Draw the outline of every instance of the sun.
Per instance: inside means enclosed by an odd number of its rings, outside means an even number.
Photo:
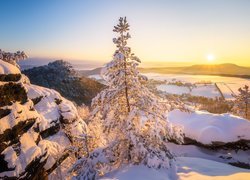
[[[215,61],[215,56],[213,54],[209,54],[206,56],[207,62],[209,62],[210,63]]]

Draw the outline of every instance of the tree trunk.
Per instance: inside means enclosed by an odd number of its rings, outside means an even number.
[[[128,91],[127,80],[127,68],[126,61],[126,57],[124,57],[124,63],[125,77],[125,93],[126,101],[128,114],[130,111],[130,107],[128,95]],[[124,44],[123,40],[124,42],[123,33],[121,33],[122,41],[122,47],[123,45],[122,50],[123,52]]]
[[[125,62],[124,61],[125,66],[124,64],[125,70],[125,93],[127,105],[127,109],[129,113],[130,111],[130,106],[128,97],[128,93],[127,80],[126,68],[127,69],[126,63],[126,59],[124,60]]]
[[[245,112],[246,119],[248,119],[248,103],[246,103]]]

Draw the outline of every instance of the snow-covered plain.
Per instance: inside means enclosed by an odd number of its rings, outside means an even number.
[[[166,74],[148,73],[143,73],[150,79],[160,80],[165,81],[163,80],[171,81],[175,80],[176,81],[180,81],[194,83],[205,81],[206,82],[218,83],[221,82],[233,84],[249,84],[250,86],[250,82],[249,80],[244,78],[230,77],[219,76],[209,75],[196,75],[178,74]]]
[[[156,86],[157,90],[167,93],[172,94],[182,95],[183,94],[189,94],[195,96],[201,96],[209,98],[221,97],[220,93],[219,92],[213,84],[206,85],[202,85],[200,84],[196,86],[196,87],[191,90],[187,87],[185,86],[180,86],[169,84],[161,84],[161,85]]]
[[[223,96],[227,99],[233,99],[232,93],[233,94],[238,94],[238,89],[243,86],[246,85],[250,86],[250,81],[249,79],[233,77],[214,76],[210,75],[193,75],[171,74],[164,74],[148,73],[143,74],[145,75],[150,79],[172,82],[175,81],[180,81],[188,83],[193,83],[207,82],[211,82],[211,84],[209,85],[203,86],[205,85],[200,85],[196,88],[193,89],[190,94],[196,96],[201,96],[213,98],[214,97],[220,97],[220,92],[216,89],[215,84],[215,82],[222,92]],[[187,88],[185,87],[179,87],[181,86],[172,87],[173,89],[168,85],[164,85],[165,87],[164,89],[162,84],[161,87],[157,87],[159,90],[164,91],[167,93],[174,94],[180,94],[178,93],[184,89],[182,88]],[[187,91],[182,91],[184,92],[183,94]]]
[[[250,86],[250,79],[232,77],[228,77],[208,75],[196,75],[174,74],[167,74],[147,73],[143,74],[146,75],[149,79],[172,82],[179,81],[186,83],[190,83],[195,84],[195,83],[199,83],[201,84],[196,84],[196,87],[191,90],[188,87],[184,86],[180,86],[169,84],[164,83],[157,86],[156,87],[157,89],[166,93],[173,94],[181,95],[182,94],[189,94],[195,96],[203,96],[209,98],[221,97],[221,95],[217,88],[216,89],[215,82],[221,91],[224,97],[229,100],[233,99],[232,93],[233,94],[238,94],[238,89],[243,86],[246,85]],[[103,78],[98,74],[94,75],[89,76],[89,77],[100,81]],[[209,82],[212,84],[204,84],[204,82]]]
[[[190,92],[189,88],[184,86],[171,85],[167,84],[162,84],[157,86],[157,90],[163,91],[167,93],[174,94],[179,94],[177,95],[185,94],[189,94]]]
[[[193,88],[190,94],[193,96],[201,96],[209,98],[221,97],[220,93],[219,92],[214,85],[215,84],[211,84],[205,85],[200,84],[198,85],[196,86],[198,87]]]

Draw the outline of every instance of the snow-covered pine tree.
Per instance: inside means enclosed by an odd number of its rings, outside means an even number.
[[[243,88],[239,88],[239,94],[234,96],[235,98],[235,104],[233,108],[233,111],[237,114],[244,117],[244,118],[249,119],[248,110],[249,112],[250,99],[250,95],[249,86],[245,85]]]
[[[24,53],[26,52],[22,51],[18,51],[14,53],[7,52],[3,51],[0,49],[0,59],[5,61],[18,67],[19,69],[19,65],[16,63],[20,60],[23,60],[29,57]]]
[[[173,156],[168,150],[166,145],[167,139],[173,138],[178,142],[182,142],[182,137],[179,129],[172,126],[167,120],[167,113],[170,107],[168,104],[160,104],[159,99],[144,86],[144,82],[147,78],[139,74],[137,67],[141,61],[131,52],[131,48],[127,46],[127,40],[131,37],[129,33],[129,25],[125,17],[119,19],[118,25],[114,27],[114,32],[118,33],[118,37],[113,39],[113,41],[117,48],[113,56],[113,60],[106,65],[102,70],[102,74],[107,83],[108,87],[98,94],[92,101],[92,115],[88,126],[90,131],[88,141],[89,154],[77,162],[73,169],[82,179],[94,179],[101,175],[105,174],[125,164],[143,164],[149,167],[156,168],[170,168],[172,164]]]

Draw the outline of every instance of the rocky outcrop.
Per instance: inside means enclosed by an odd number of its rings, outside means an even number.
[[[12,65],[0,60],[0,83],[0,179],[45,179],[62,163],[68,158],[69,154],[67,150],[72,144],[73,135],[80,135],[86,133],[86,126],[82,119],[79,116],[73,103],[64,98],[57,91],[30,84],[29,79],[19,71]],[[54,173],[55,177],[58,174]]]
[[[31,83],[42,86],[46,87],[51,88],[59,92],[63,96],[79,105],[83,104],[89,105],[91,102],[93,97],[94,97],[105,87],[102,84],[89,78],[83,77],[78,76],[77,74],[69,63],[61,60],[57,60],[44,66],[36,67],[26,70],[22,72],[29,77]]]

